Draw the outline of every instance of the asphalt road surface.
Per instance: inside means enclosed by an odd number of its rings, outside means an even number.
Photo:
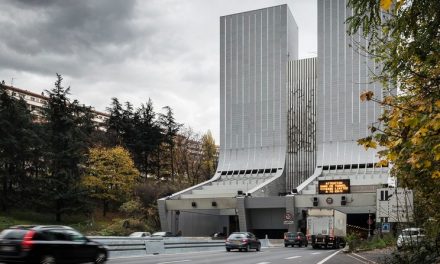
[[[233,251],[229,252],[223,251],[198,252],[194,253],[170,254],[149,255],[144,257],[122,258],[109,260],[108,264],[179,264],[229,264],[278,264],[299,263],[332,264],[331,259],[341,251],[333,250],[315,250],[310,247],[306,248],[285,248],[278,247],[280,248],[263,248],[259,253],[253,250],[249,252],[243,252]]]

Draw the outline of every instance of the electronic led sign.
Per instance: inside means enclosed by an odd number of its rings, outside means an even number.
[[[319,181],[319,194],[339,194],[350,193],[350,180],[348,179],[345,179],[341,180],[325,180]]]

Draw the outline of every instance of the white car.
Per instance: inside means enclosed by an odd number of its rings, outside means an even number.
[[[131,234],[130,233],[129,237],[149,237],[152,235],[148,232],[135,232]]]
[[[407,228],[403,230],[402,230],[401,234],[398,236],[397,243],[397,248],[400,249],[404,247],[413,246],[415,246],[422,242],[425,236],[424,234],[424,230],[420,228]]]

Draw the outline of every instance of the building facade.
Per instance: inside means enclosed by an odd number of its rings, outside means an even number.
[[[218,169],[213,178],[208,181],[159,200],[158,204],[162,229],[176,232],[180,230],[186,236],[211,234],[215,232],[252,231],[260,237],[266,236],[281,238],[285,231],[306,231],[306,213],[308,208],[333,208],[348,214],[347,221],[350,226],[366,226],[367,220],[374,217],[376,210],[377,191],[387,185],[389,177],[389,168],[376,166],[378,159],[376,150],[366,150],[357,144],[358,139],[369,135],[369,126],[377,120],[383,109],[377,104],[359,101],[360,93],[368,89],[378,95],[382,95],[382,86],[371,81],[370,75],[377,69],[371,58],[359,51],[358,46],[368,44],[359,35],[347,36],[345,20],[351,13],[346,0],[318,0],[318,58],[297,60],[297,27],[287,5],[273,7],[221,17],[220,22],[221,43],[220,48],[220,156]],[[286,214],[293,215],[294,221],[283,221]]]
[[[17,99],[23,99],[27,105],[29,110],[34,117],[36,122],[42,122],[42,110],[46,105],[49,98],[43,93],[39,94],[18,88],[1,84],[2,86],[8,94],[8,95],[13,97]],[[104,126],[108,118],[110,117],[109,114],[97,111],[95,110],[91,110],[94,115],[93,121],[94,121],[99,129],[104,129]]]

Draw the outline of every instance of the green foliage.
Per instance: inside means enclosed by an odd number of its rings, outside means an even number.
[[[143,218],[145,213],[145,209],[139,199],[135,199],[137,200],[132,200],[128,201],[121,205],[121,206],[119,209],[120,211],[124,213],[129,217],[134,218],[141,219]]]
[[[204,180],[207,180],[213,176],[215,172],[217,163],[216,156],[217,151],[214,138],[213,137],[210,131],[209,131],[204,135],[202,136],[203,166]]]
[[[84,191],[80,185],[81,172],[79,166],[84,158],[88,148],[87,140],[89,135],[91,121],[85,119],[90,118],[89,110],[79,105],[77,101],[70,102],[68,98],[70,87],[66,88],[62,86],[62,79],[61,75],[57,74],[58,79],[55,83],[55,87],[51,91],[47,91],[49,99],[44,109],[43,113],[45,122],[43,124],[46,133],[42,136],[45,141],[45,149],[43,158],[47,167],[47,175],[41,179],[41,186],[40,193],[44,202],[39,204],[55,213],[57,221],[61,221],[61,216],[67,213],[71,213],[79,210],[83,210],[84,201],[82,199],[84,195]]]
[[[366,148],[380,146],[381,165],[392,164],[391,174],[396,176],[400,185],[415,190],[415,198],[421,218],[416,219],[420,225],[430,216],[440,221],[440,85],[440,11],[440,1],[422,0],[415,1],[397,0],[349,0],[349,6],[353,8],[353,16],[348,19],[351,34],[359,33],[368,39],[369,46],[361,48],[370,54],[377,62],[379,72],[375,78],[391,91],[385,96],[372,94],[369,90],[363,93],[361,99],[374,101],[384,106],[385,111],[379,119],[377,124],[373,124],[371,128],[372,136],[359,140]]]
[[[346,240],[347,243],[350,251],[363,250],[369,250],[380,249],[393,246],[395,245],[396,238],[391,234],[386,234],[381,236],[379,235],[372,236],[370,239],[364,239],[360,238],[357,234],[353,233],[347,235]]]
[[[121,203],[125,201],[129,198],[139,174],[138,170],[136,169],[128,151],[121,147],[116,147],[108,149],[99,147],[90,149],[88,159],[85,165],[85,171],[82,181],[82,185],[88,190],[90,196],[103,202],[103,215],[105,216],[107,208],[108,202]]]
[[[176,121],[171,107],[164,107],[164,114],[155,113],[151,99],[137,109],[129,102],[121,104],[117,98],[113,98],[109,109],[110,114],[105,131],[97,129],[91,109],[70,98],[70,87],[66,88],[62,85],[63,78],[58,73],[55,87],[46,93],[49,100],[38,116],[28,110],[25,102],[11,97],[6,93],[3,85],[0,86],[0,178],[0,210],[5,211],[13,207],[27,213],[31,207],[47,217],[41,220],[35,215],[35,223],[66,223],[62,217],[78,215],[88,218],[70,223],[82,230],[97,232],[100,227],[92,218],[96,208],[95,201],[101,201],[103,212],[117,209],[122,204],[121,211],[129,217],[145,223],[155,229],[159,228],[159,220],[156,203],[157,199],[166,196],[212,177],[216,166],[215,143],[210,132],[201,137],[190,129],[182,129],[182,125]],[[94,150],[113,149],[121,145],[126,150],[123,158],[114,155],[97,155]],[[131,156],[134,161],[128,162],[126,156]],[[54,214],[54,218],[48,217],[47,213]],[[135,175],[135,179],[127,174]],[[130,169],[125,170],[127,164]]]
[[[378,146],[382,149],[379,153],[382,159],[379,165],[392,164],[391,174],[397,177],[399,185],[413,189],[415,194],[416,224],[420,226],[437,226],[440,218],[440,77],[440,1],[422,0],[415,1],[403,0],[349,0],[349,6],[353,8],[353,16],[348,19],[351,34],[360,32],[369,41],[369,46],[361,48],[369,53],[381,67],[375,79],[379,81],[390,90],[389,96],[375,95],[370,91],[365,91],[361,96],[361,100],[373,101],[381,104],[385,110],[376,124],[371,127],[372,136],[359,140],[359,143],[367,148]],[[438,228],[427,228],[429,231],[424,242],[403,252],[395,252],[385,263],[439,263],[440,233]],[[391,90],[399,88],[399,92]]]
[[[112,224],[97,233],[98,235],[109,236],[127,236],[132,233],[138,231],[148,231],[150,230],[147,225],[146,226],[144,222],[138,220],[132,219],[114,219]]]
[[[170,174],[171,181],[174,182],[175,178],[174,150],[175,144],[175,138],[178,132],[182,125],[175,121],[174,114],[172,110],[169,106],[165,106],[166,113],[160,115],[159,122],[161,126],[164,131],[164,140],[165,146],[168,150],[169,158],[168,157],[169,162]]]
[[[36,172],[35,166],[39,163],[34,161],[31,156],[39,151],[41,141],[36,132],[35,126],[32,122],[32,117],[23,100],[18,100],[8,95],[2,84],[0,87],[0,179],[1,186],[0,193],[0,209],[7,210],[12,204],[16,204],[20,197],[27,194],[27,185],[33,182],[32,172]]]

